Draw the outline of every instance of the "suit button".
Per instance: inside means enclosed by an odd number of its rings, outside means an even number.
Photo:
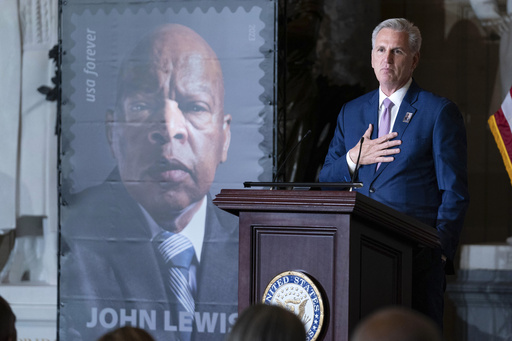
[[[374,189],[373,187],[369,189],[370,194],[371,193],[374,193],[375,191],[375,187]]]

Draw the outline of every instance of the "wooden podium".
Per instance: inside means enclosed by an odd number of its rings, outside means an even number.
[[[285,190],[246,189],[233,190],[224,189],[216,197],[213,202],[220,208],[239,216],[239,312],[253,304],[261,301],[266,287],[275,276],[286,271],[300,271],[313,278],[322,292],[325,314],[321,333],[318,340],[346,341],[358,321],[376,309],[390,304],[411,306],[412,252],[414,246],[437,247],[439,243],[436,230],[412,218],[356,192],[339,191]]]

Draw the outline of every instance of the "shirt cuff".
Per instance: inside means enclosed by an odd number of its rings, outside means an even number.
[[[356,165],[351,159],[348,152],[347,152],[346,156],[347,164],[351,175],[352,174],[353,174],[355,170],[356,166]]]

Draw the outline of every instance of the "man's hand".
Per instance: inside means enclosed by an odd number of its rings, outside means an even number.
[[[370,124],[363,136],[364,137],[359,164],[364,165],[373,164],[381,162],[390,162],[394,160],[393,154],[394,155],[400,152],[400,148],[391,148],[402,144],[401,140],[397,140],[389,141],[399,135],[395,132],[384,135],[377,139],[371,140],[371,136],[373,128],[374,127]],[[350,159],[355,163],[359,153],[360,143],[357,143],[349,152]]]

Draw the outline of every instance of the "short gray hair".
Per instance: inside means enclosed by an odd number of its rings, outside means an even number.
[[[372,51],[374,47],[377,35],[384,28],[388,28],[400,32],[404,32],[408,33],[409,39],[409,45],[412,51],[416,53],[420,51],[422,40],[421,34],[419,28],[411,22],[406,19],[402,18],[392,18],[384,21],[377,25],[373,31],[372,36]]]

